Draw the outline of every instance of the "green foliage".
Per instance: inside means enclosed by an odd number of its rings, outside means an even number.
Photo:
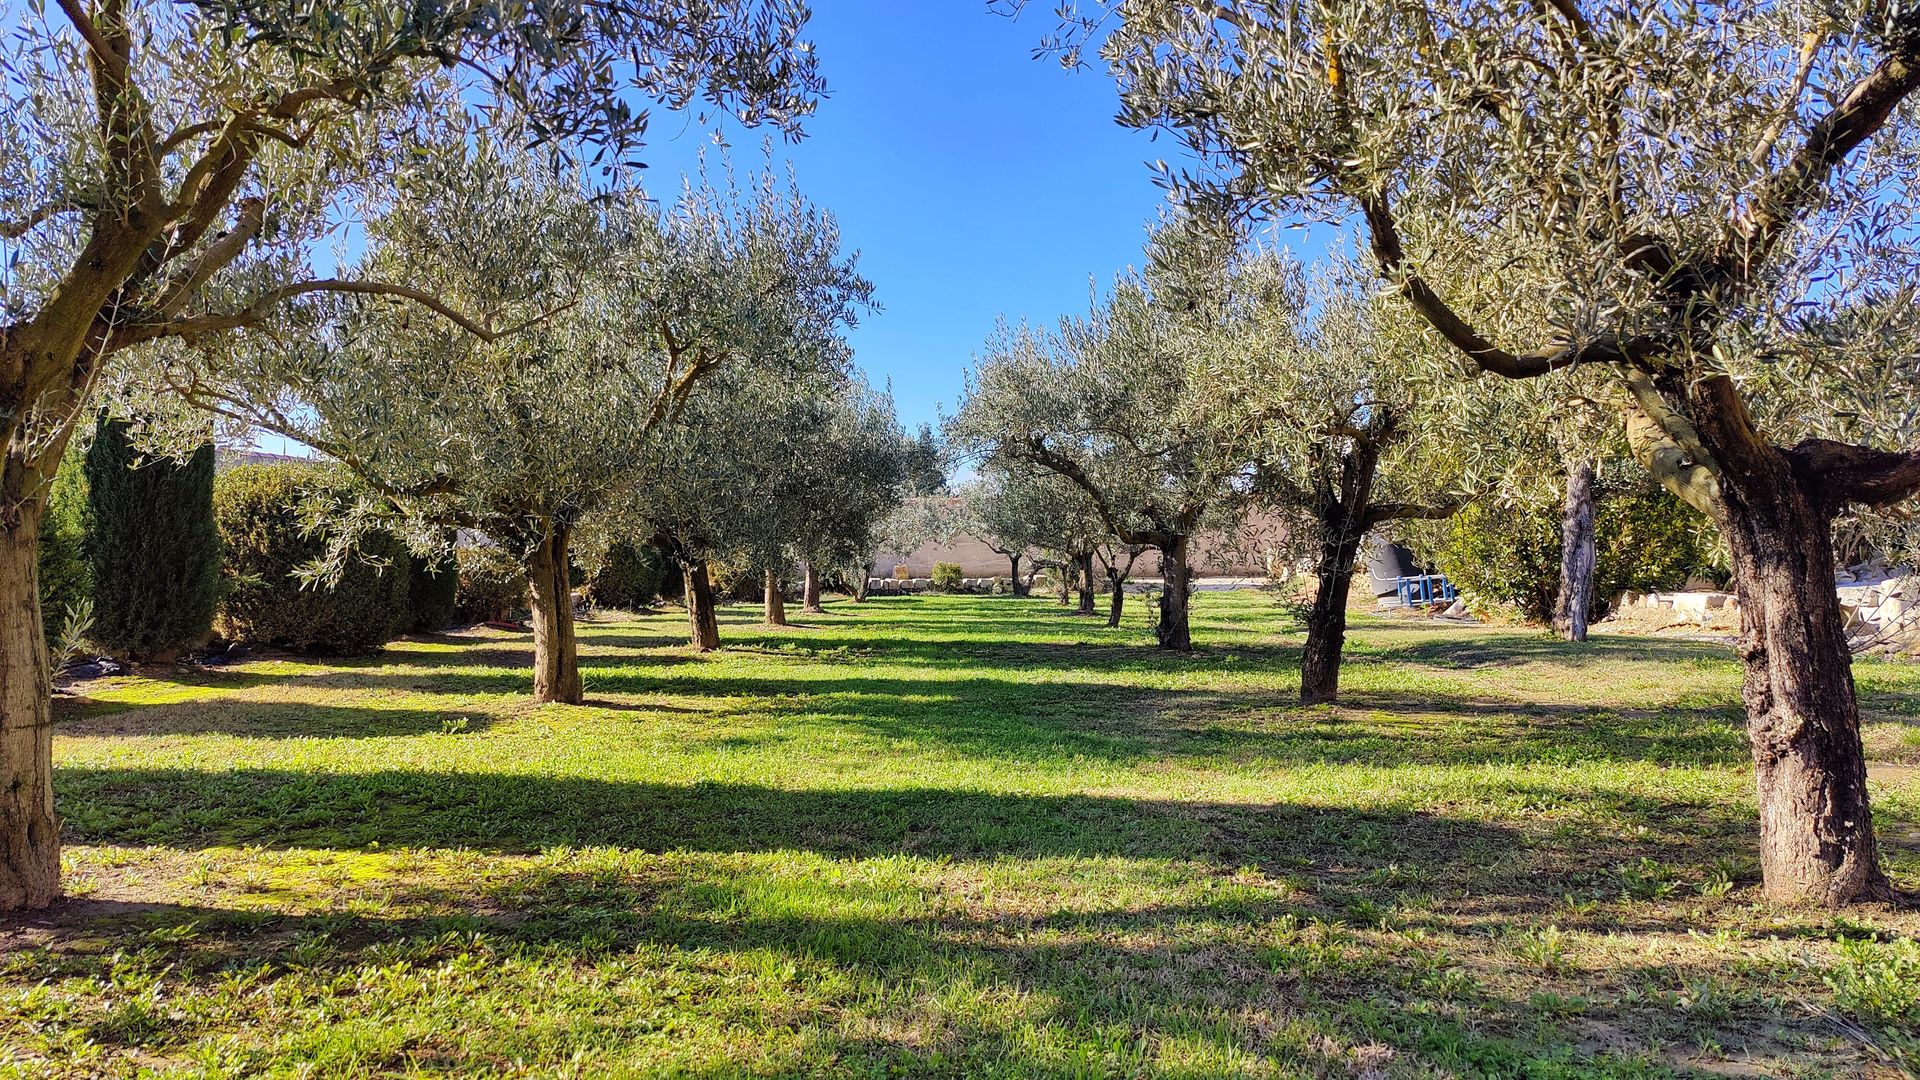
[[[1529,621],[1544,622],[1551,618],[1559,584],[1562,510],[1558,494],[1507,504],[1488,501],[1471,504],[1448,521],[1424,527],[1410,537],[1416,549],[1473,601],[1513,608]],[[1713,559],[1713,547],[1700,516],[1637,471],[1624,471],[1595,481],[1595,567],[1593,583],[1593,612],[1599,616],[1623,592],[1677,588]]]
[[[456,553],[458,580],[456,607],[457,618],[466,622],[481,622],[498,618],[526,608],[528,596],[526,570],[501,549],[490,545],[461,546]]]
[[[126,423],[102,418],[85,459],[87,494],[85,532],[95,619],[90,638],[109,653],[141,659],[164,659],[203,642],[209,634],[220,595],[220,548],[213,517],[214,448],[204,443],[185,460],[141,456],[133,447]]]
[[[1913,1030],[1920,1025],[1920,943],[1910,938],[1885,941],[1847,939],[1835,943],[1840,962],[1824,978],[1835,997],[1835,1004],[1845,1013],[1885,1027]]]
[[[409,605],[413,629],[426,632],[440,631],[454,623],[457,609],[459,577],[457,560],[451,553],[434,558],[409,557]]]
[[[55,643],[67,623],[68,613],[91,601],[91,581],[85,546],[87,492],[83,452],[71,445],[63,458],[49,490],[38,554],[38,579],[43,628],[50,646]]]
[[[316,525],[316,516],[328,505],[346,502],[359,493],[356,484],[339,471],[296,463],[239,467],[222,473],[216,485],[214,501],[230,589],[220,608],[218,628],[227,637],[320,652],[351,653],[368,651],[411,627],[411,560],[404,543],[389,533],[374,530],[361,535],[343,562],[337,579],[311,579],[301,572],[323,559],[333,538],[326,527]]]
[[[949,592],[957,591],[961,587],[962,577],[962,569],[958,564],[947,562],[936,562],[931,569],[930,579],[933,586],[937,589]]]
[[[658,598],[662,579],[667,571],[665,559],[658,550],[649,545],[620,541],[611,545],[602,566],[588,580],[595,605],[631,610],[648,607]]]

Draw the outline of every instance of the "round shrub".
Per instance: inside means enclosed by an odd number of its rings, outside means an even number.
[[[666,567],[662,555],[653,546],[621,541],[610,546],[603,564],[590,578],[589,586],[595,605],[632,611],[649,606],[658,598]]]
[[[958,591],[961,587],[963,579],[962,567],[957,564],[948,562],[936,562],[930,570],[930,580],[933,587],[946,592]]]
[[[482,622],[510,616],[527,607],[527,580],[524,568],[499,547],[485,544],[459,546],[456,553],[458,587],[455,615],[464,622]]]
[[[1453,517],[1428,528],[1415,547],[1470,600],[1511,608],[1532,622],[1550,621],[1559,585],[1562,508],[1558,494],[1514,505],[1472,504]],[[1677,588],[1714,558],[1706,522],[1642,472],[1627,471],[1595,481],[1595,567],[1592,587],[1594,615],[1601,615],[1622,591],[1649,591]]]
[[[215,487],[216,518],[225,548],[224,570],[230,584],[215,626],[226,637],[319,652],[350,653],[371,650],[410,628],[410,557],[403,542],[384,532],[364,536],[339,579],[332,583],[303,581],[298,571],[326,553],[329,538],[324,531],[309,531],[301,509],[310,499],[343,501],[355,494],[355,484],[339,471],[316,465],[289,463],[243,466],[221,473]]]

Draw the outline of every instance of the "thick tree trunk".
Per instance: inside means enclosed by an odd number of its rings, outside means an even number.
[[[1062,606],[1068,606],[1071,601],[1074,574],[1073,569],[1073,561],[1070,556],[1061,559],[1057,565],[1057,601]]]
[[[0,528],[0,912],[44,907],[59,897],[60,847],[52,794],[50,673],[39,604],[37,574],[38,534],[45,501],[37,497],[19,502],[20,520],[10,528]]]
[[[1118,573],[1109,571],[1109,583],[1110,597],[1107,627],[1119,627],[1122,617],[1125,597],[1124,580]]]
[[[858,576],[849,595],[854,602],[863,602],[869,597],[871,574],[863,567],[861,572]]]
[[[536,547],[527,561],[534,641],[534,701],[580,704],[583,696],[579,669],[570,580],[570,528],[556,524]]]
[[[812,561],[803,563],[803,589],[802,593],[803,611],[812,614],[823,614],[821,582],[815,566]]]
[[[784,583],[776,571],[770,569],[765,572],[764,595],[765,619],[767,626],[780,627],[787,626],[784,592]]]
[[[1189,538],[1183,535],[1161,547],[1161,568],[1163,587],[1160,599],[1160,622],[1156,632],[1160,647],[1180,651],[1192,651],[1192,644],[1189,617],[1190,571],[1187,563]]]
[[[1090,549],[1076,556],[1076,567],[1080,581],[1078,615],[1093,616],[1096,610],[1095,602],[1096,588],[1093,565],[1094,555]]]
[[[1593,491],[1594,471],[1589,463],[1578,461],[1569,466],[1563,518],[1561,571],[1553,619],[1554,633],[1568,641],[1581,642],[1586,640],[1592,599],[1592,587],[1595,564],[1594,505]]]
[[[1021,553],[1009,553],[1007,557],[1010,561],[1010,588],[1013,595],[1017,597],[1024,597],[1030,595],[1030,586],[1022,579],[1020,570],[1022,559]]]
[[[1365,528],[1347,525],[1347,515],[1340,514],[1324,524],[1315,596],[1307,618],[1307,635],[1302,657],[1300,700],[1305,704],[1327,703],[1337,700],[1347,621],[1347,605],[1359,550],[1365,534]]]
[[[1764,893],[1774,901],[1832,906],[1891,899],[1891,887],[1878,865],[1856,697],[1842,611],[1836,593],[1830,518],[1777,457],[1725,468],[1719,484],[1724,505],[1721,526],[1732,553],[1742,622],[1741,651],[1745,667],[1743,694],[1755,767],[1761,831],[1761,860]]]
[[[690,644],[696,651],[707,652],[719,648],[720,643],[714,594],[708,567],[704,559],[691,560],[683,570],[684,597],[688,615]]]

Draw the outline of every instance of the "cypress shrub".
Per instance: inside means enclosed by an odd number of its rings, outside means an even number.
[[[453,554],[449,553],[432,559],[413,556],[410,561],[410,605],[413,629],[424,632],[437,632],[454,624],[456,617],[459,582],[458,563]]]
[[[635,610],[649,606],[658,598],[665,569],[665,560],[653,546],[622,541],[610,546],[604,563],[592,577],[589,584],[596,605],[629,610]]]
[[[403,541],[380,531],[365,536],[339,579],[331,584],[302,581],[297,572],[324,554],[330,539],[324,531],[309,531],[301,508],[308,499],[347,499],[353,494],[354,483],[338,471],[319,466],[291,463],[237,467],[221,474],[214,494],[217,518],[226,553],[224,569],[230,584],[216,625],[225,637],[318,652],[348,653],[369,651],[410,628],[411,561]]]
[[[126,423],[102,417],[85,460],[87,491],[86,542],[94,610],[91,638],[107,653],[142,660],[165,660],[206,641],[220,594],[220,548],[213,517],[214,447],[206,443],[184,461],[139,455],[131,443]]]
[[[50,647],[56,642],[69,612],[91,596],[91,580],[85,543],[86,533],[87,495],[84,454],[70,447],[60,464],[48,494],[38,554],[38,579],[43,629]]]

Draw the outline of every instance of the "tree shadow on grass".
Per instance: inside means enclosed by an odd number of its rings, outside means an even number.
[[[447,731],[479,732],[492,726],[497,718],[473,709],[450,706],[446,708],[389,707],[376,704],[328,705],[303,702],[269,702],[218,698],[159,704],[139,705],[114,702],[69,703],[60,710],[56,730],[61,736],[89,737],[159,736],[183,734],[225,734],[265,739],[410,737]]]
[[[928,788],[794,789],[702,782],[687,785],[536,776],[391,770],[363,774],[254,769],[223,771],[67,767],[56,770],[56,785],[70,842],[93,844],[158,844],[189,849],[209,846],[470,848],[483,851],[528,852],[559,846],[608,846],[649,851],[746,852],[805,850],[841,858],[904,854],[971,858],[1101,855],[1282,868],[1316,860],[1386,861],[1415,858],[1441,864],[1483,862],[1516,842],[1506,828],[1412,811],[1351,811],[1284,804],[1213,803],[1084,795],[1030,795]]]

